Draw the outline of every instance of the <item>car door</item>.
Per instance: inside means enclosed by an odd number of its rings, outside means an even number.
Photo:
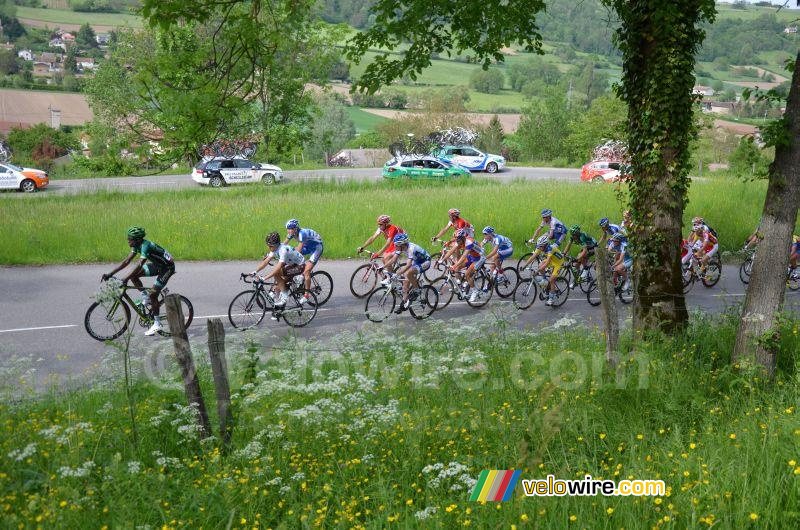
[[[18,186],[17,179],[15,173],[5,166],[0,164],[0,189],[16,189]]]
[[[426,176],[425,161],[421,159],[413,159],[411,162],[411,166],[409,169],[409,176],[414,179],[424,178]]]
[[[236,168],[233,160],[220,160],[220,173],[227,184],[237,183],[241,180],[238,176],[238,171]]]
[[[437,161],[433,160],[424,160],[426,177],[431,178],[444,178],[446,175],[446,168],[442,164]]]
[[[257,181],[259,176],[258,172],[254,171],[253,167],[253,163],[248,160],[240,159],[234,160],[235,166],[237,170],[237,174],[242,181],[249,182]]]
[[[470,169],[481,169],[484,161],[484,156],[478,151],[474,149],[470,148],[461,148],[461,159],[464,162],[458,162],[462,165]]]

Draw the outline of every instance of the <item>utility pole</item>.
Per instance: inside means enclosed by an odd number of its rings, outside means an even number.
[[[569,110],[571,105],[571,97],[573,88],[573,84],[571,79],[570,78],[567,96],[567,101],[566,106],[567,110]]]

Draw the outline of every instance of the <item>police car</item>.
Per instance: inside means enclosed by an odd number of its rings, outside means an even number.
[[[243,158],[234,158],[230,159],[221,157],[204,159],[195,166],[192,173],[192,179],[202,185],[208,185],[215,188],[233,184],[260,182],[266,184],[271,184],[279,182],[283,179],[283,172],[278,166],[253,162]]]
[[[438,158],[454,163],[471,171],[484,171],[488,173],[495,173],[505,167],[505,160],[502,156],[484,153],[470,146],[446,146],[434,153]]]
[[[49,178],[46,171],[36,169],[20,167],[10,163],[0,163],[0,189],[9,189],[18,190],[31,193],[47,187],[49,183]]]

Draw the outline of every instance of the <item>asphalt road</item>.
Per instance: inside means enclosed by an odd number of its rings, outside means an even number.
[[[187,173],[183,175],[160,175],[141,177],[120,177],[65,180],[53,180],[44,194],[69,194],[102,191],[142,192],[160,190],[171,190],[200,187]],[[375,181],[381,179],[381,168],[331,168],[319,170],[289,170],[284,173],[286,181],[310,180],[354,180]],[[553,179],[579,181],[581,170],[572,168],[552,168],[512,167],[493,175],[479,172],[474,175],[506,181],[517,179],[537,180]]]
[[[0,271],[0,369],[14,356],[30,356],[37,371],[37,379],[55,375],[60,380],[80,380],[95,372],[101,360],[113,350],[89,337],[83,326],[84,315],[98,289],[100,274],[111,269],[110,265],[97,264],[75,266],[3,267]],[[321,268],[331,273],[334,279],[334,294],[308,327],[295,330],[283,323],[265,319],[253,336],[266,347],[281,343],[282,338],[294,336],[317,339],[324,345],[337,334],[379,329],[394,333],[412,333],[421,323],[414,320],[406,313],[380,324],[368,322],[364,314],[364,301],[355,299],[349,292],[349,277],[361,260],[323,261]],[[252,270],[254,262],[178,262],[178,272],[169,283],[170,290],[187,296],[193,302],[195,319],[189,330],[190,336],[200,349],[205,340],[207,318],[221,317],[228,330],[228,342],[242,339],[243,334],[231,328],[227,319],[227,310],[232,297],[247,287],[238,279],[241,272]],[[582,292],[576,290],[561,308],[551,309],[538,301],[528,310],[519,314],[510,303],[495,297],[483,309],[477,310],[455,300],[449,307],[434,314],[430,321],[462,319],[472,315],[481,315],[493,320],[499,311],[518,314],[517,326],[535,328],[551,324],[565,317],[581,322],[600,323],[600,309],[588,305]],[[718,312],[742,300],[744,289],[738,278],[737,267],[725,265],[723,277],[715,288],[709,290],[697,284],[687,296],[691,309]],[[132,345],[134,356],[148,355],[157,349],[171,355],[171,340],[160,337],[143,337],[144,328],[136,327]],[[787,294],[787,305],[794,310],[800,310],[800,292]]]

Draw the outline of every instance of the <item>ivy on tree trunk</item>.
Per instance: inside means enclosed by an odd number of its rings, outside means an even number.
[[[623,55],[623,83],[617,87],[618,96],[628,104],[628,141],[632,167],[632,178],[629,190],[634,229],[631,235],[636,293],[634,311],[634,330],[660,329],[669,332],[682,328],[688,317],[682,286],[680,255],[683,216],[690,179],[690,143],[697,133],[693,118],[693,95],[695,55],[705,36],[701,24],[714,20],[715,10],[714,0],[673,0],[669,1],[603,0],[617,12],[621,24],[615,35],[615,41]]]
[[[733,358],[735,363],[756,361],[771,377],[776,365],[776,356],[780,338],[779,329],[779,314],[783,307],[786,285],[786,273],[789,263],[789,251],[800,205],[800,52],[796,59],[784,117],[779,123],[783,129],[776,146],[775,158],[769,169],[769,183],[762,214],[761,231],[764,237],[758,246],[747,291],[736,341]]]

